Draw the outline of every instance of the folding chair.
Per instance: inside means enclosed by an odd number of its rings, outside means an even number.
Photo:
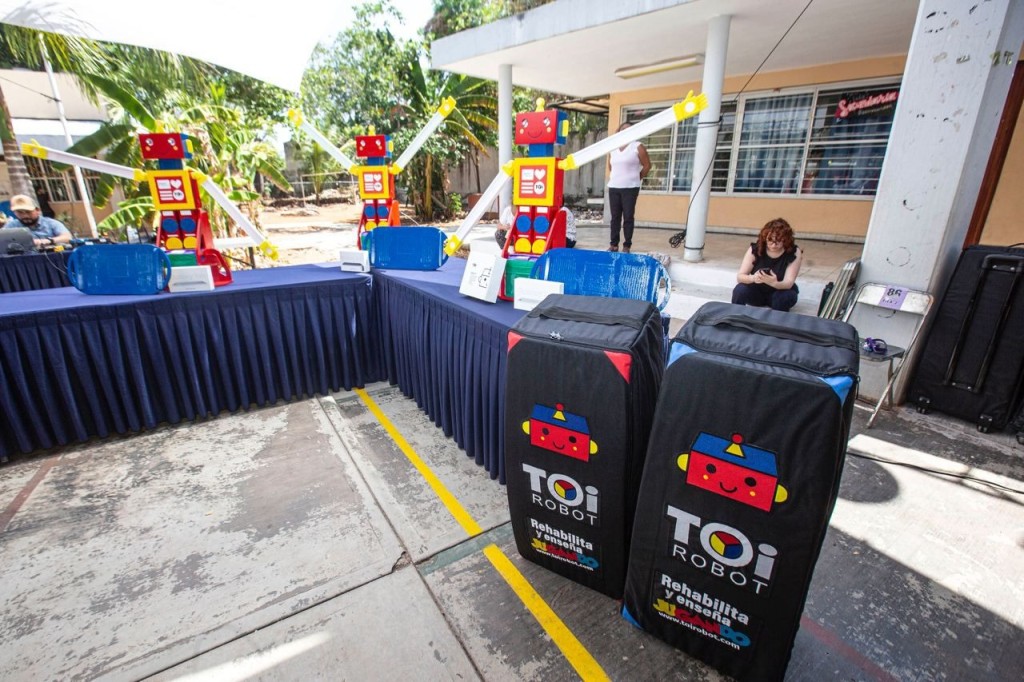
[[[833,286],[828,294],[824,296],[819,306],[818,316],[827,319],[845,319],[844,314],[849,311],[852,298],[860,268],[860,258],[855,258],[846,262],[842,267],[836,281],[828,283]]]
[[[901,372],[906,359],[911,353],[916,343],[933,302],[933,296],[927,292],[908,289],[897,285],[887,285],[876,283],[866,283],[860,287],[852,303],[846,312],[843,320],[849,322],[859,308],[869,307],[875,309],[875,314],[883,314],[886,309],[893,311],[892,315],[903,314],[915,317],[910,339],[905,348],[891,345],[883,349],[878,348],[872,349],[866,348],[867,340],[858,332],[860,339],[860,356],[862,360],[887,363],[887,383],[878,400],[867,423],[867,428],[871,428],[884,401],[888,398],[889,408],[893,406],[892,389]]]

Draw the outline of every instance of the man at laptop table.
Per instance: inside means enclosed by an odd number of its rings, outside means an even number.
[[[52,245],[69,243],[72,237],[71,233],[63,223],[55,219],[42,216],[41,212],[34,199],[26,195],[16,195],[11,198],[11,209],[15,216],[14,220],[8,220],[3,229],[21,227],[29,229],[33,234],[35,246],[40,248]]]

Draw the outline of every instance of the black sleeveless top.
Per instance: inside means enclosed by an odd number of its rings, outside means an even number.
[[[772,258],[766,253],[762,255],[757,255],[757,242],[751,243],[751,250],[754,256],[753,274],[762,269],[769,269],[776,277],[778,281],[782,281],[785,277],[785,273],[789,265],[796,260],[797,252],[797,246],[795,243],[792,248],[776,258]],[[794,282],[794,290],[796,286]]]

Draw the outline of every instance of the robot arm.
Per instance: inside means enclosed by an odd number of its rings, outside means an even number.
[[[393,173],[398,174],[403,170],[411,159],[447,117],[457,106],[453,97],[447,97],[436,111],[402,154],[392,165]]]
[[[138,182],[146,181],[145,171],[73,154],[41,146],[35,141],[22,144],[21,149],[23,155],[76,166],[101,173],[129,179]]]
[[[606,155],[615,149],[629,143],[647,136],[674,123],[694,116],[708,106],[707,97],[702,93],[695,96],[691,90],[686,98],[663,111],[639,122],[594,144],[566,157],[557,163],[560,169],[571,170],[582,166]]]
[[[344,154],[329,140],[321,133],[311,125],[304,121],[301,112],[296,109],[291,109],[288,113],[289,120],[298,128],[310,136],[323,149],[342,165],[347,172],[353,173],[354,168],[359,165]]]
[[[272,259],[277,260],[278,252],[276,246],[270,243],[258,229],[238,208],[224,193],[218,185],[206,175],[198,171],[190,170],[191,174],[216,203],[235,221],[258,247],[263,254]]]
[[[482,195],[480,199],[466,217],[455,233],[445,241],[444,252],[450,257],[456,253],[468,234],[497,197],[506,184],[511,181],[511,165],[506,163],[506,167],[502,167],[497,175]]]

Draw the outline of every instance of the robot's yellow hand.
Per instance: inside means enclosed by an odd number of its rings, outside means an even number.
[[[23,156],[29,156],[42,159],[46,159],[48,154],[48,150],[33,139],[31,142],[21,144],[21,152]]]
[[[673,110],[676,116],[676,119],[680,121],[691,117],[697,114],[708,106],[708,101],[706,96],[703,92],[695,96],[691,89],[683,100],[673,105]]]
[[[446,241],[444,248],[444,252],[449,256],[454,256],[461,246],[462,242],[457,236],[451,235]]]
[[[268,240],[266,240],[260,244],[259,248],[265,257],[276,261],[279,256],[278,248]]]
[[[443,100],[436,112],[440,114],[444,117],[447,117],[456,107],[456,102],[454,98],[449,96]]]

